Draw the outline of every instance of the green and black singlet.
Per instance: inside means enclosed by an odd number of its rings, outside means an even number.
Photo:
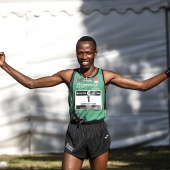
[[[69,105],[70,121],[81,120],[82,120],[86,122],[104,119],[106,116],[105,99],[106,95],[104,79],[103,74],[103,70],[99,68],[97,73],[93,76],[89,78],[85,79],[85,77],[84,76],[80,74],[79,69],[75,69],[73,72],[72,78],[70,83],[68,101],[69,101]]]

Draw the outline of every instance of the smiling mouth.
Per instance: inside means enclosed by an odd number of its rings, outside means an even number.
[[[89,61],[85,60],[80,60],[80,64],[83,66],[85,66],[89,64]]]
[[[82,61],[81,63],[82,65],[86,65],[90,62],[86,61]]]

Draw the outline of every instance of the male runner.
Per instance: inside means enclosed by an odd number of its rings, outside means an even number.
[[[110,137],[104,119],[106,117],[105,100],[105,91],[109,85],[115,85],[123,88],[144,91],[148,90],[156,86],[162,82],[170,76],[170,69],[155,76],[149,79],[143,81],[139,81],[128,78],[123,77],[115,72],[107,70],[103,70],[94,66],[94,60],[97,55],[97,47],[96,43],[94,39],[88,36],[84,36],[79,39],[76,46],[77,59],[80,67],[76,69],[69,69],[60,71],[50,76],[42,77],[37,79],[33,79],[19,72],[6,63],[5,59],[5,55],[2,51],[0,54],[0,67],[4,70],[10,75],[17,81],[24,86],[30,89],[55,86],[62,83],[66,84],[69,90],[69,105],[70,121],[66,135],[64,155],[63,156],[62,170],[80,170],[82,166],[84,158],[89,158],[90,164],[92,170],[106,170],[110,145]]]

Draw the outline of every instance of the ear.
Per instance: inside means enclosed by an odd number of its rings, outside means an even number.
[[[98,50],[96,50],[95,53],[95,58],[97,56],[98,52]]]

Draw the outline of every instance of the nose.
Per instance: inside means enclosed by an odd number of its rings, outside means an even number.
[[[87,59],[87,56],[86,52],[83,52],[82,55],[82,59]]]

